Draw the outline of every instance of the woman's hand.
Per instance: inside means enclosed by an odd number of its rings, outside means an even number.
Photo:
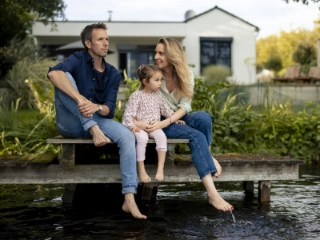
[[[146,131],[148,132],[152,132],[158,129],[161,129],[167,126],[165,124],[163,121],[152,121],[150,125],[149,126]]]
[[[179,124],[186,125],[185,121],[181,120],[174,121],[176,122],[174,123]]]

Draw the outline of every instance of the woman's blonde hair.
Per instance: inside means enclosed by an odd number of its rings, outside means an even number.
[[[191,99],[193,95],[193,91],[190,87],[190,71],[188,65],[186,56],[184,51],[180,43],[176,40],[172,38],[160,38],[158,42],[158,44],[160,43],[164,45],[164,54],[167,59],[169,63],[173,65],[174,69],[173,75],[177,81],[177,87],[175,93],[175,97],[179,97],[181,95],[189,99]]]

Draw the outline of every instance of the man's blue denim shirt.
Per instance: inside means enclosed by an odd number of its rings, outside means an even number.
[[[117,69],[113,66],[108,63],[103,59],[106,65],[106,72],[104,76],[104,88],[101,92],[97,87],[93,65],[93,60],[91,56],[87,51],[83,50],[83,51],[73,53],[66,59],[62,62],[51,68],[49,68],[49,72],[55,70],[60,70],[65,72],[69,72],[73,77],[78,87],[79,93],[94,103],[99,104],[104,104],[108,106],[111,112],[105,117],[111,119],[114,117],[114,113],[116,105],[116,100],[121,78],[119,73]]]

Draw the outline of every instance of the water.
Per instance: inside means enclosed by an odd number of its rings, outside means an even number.
[[[0,185],[0,239],[97,239],[150,239],[154,240],[181,239],[187,240],[200,239],[297,239],[320,239],[320,166],[300,166],[300,179],[293,181],[271,181],[271,203],[267,205],[258,205],[257,200],[257,184],[255,184],[254,198],[246,197],[242,190],[242,183],[216,183],[217,187],[223,197],[236,208],[231,212],[220,212],[214,209],[208,204],[206,195],[201,184],[162,184],[159,189],[156,204],[141,206],[141,210],[148,215],[148,220],[144,221],[134,219],[120,210],[121,203],[103,209],[67,211],[61,207],[61,198],[63,191],[63,186],[59,185]]]

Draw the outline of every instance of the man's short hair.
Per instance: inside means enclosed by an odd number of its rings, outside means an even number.
[[[93,29],[102,29],[107,30],[107,28],[105,24],[100,22],[94,24],[88,25],[83,29],[80,35],[82,43],[86,50],[88,50],[87,46],[85,45],[85,41],[88,40],[91,42],[92,40],[92,33]]]

